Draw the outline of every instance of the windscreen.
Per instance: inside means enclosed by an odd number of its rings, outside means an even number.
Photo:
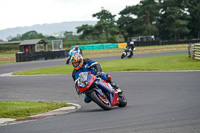
[[[78,86],[79,86],[83,87],[87,85],[87,82],[88,72],[81,72],[79,75]]]

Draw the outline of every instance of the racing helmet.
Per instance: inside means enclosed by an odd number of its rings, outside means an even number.
[[[75,49],[78,50],[78,45],[75,45]]]
[[[130,44],[134,44],[133,40],[132,42],[131,40]]]
[[[82,67],[83,63],[83,58],[81,54],[75,53],[77,54],[74,54],[71,58],[71,62],[75,70],[78,70]]]

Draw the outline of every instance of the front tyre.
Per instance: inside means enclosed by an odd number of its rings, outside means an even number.
[[[103,98],[98,92],[94,91],[90,94],[91,99],[98,105],[103,109],[106,110],[111,110],[112,108],[112,107],[110,102],[104,94]]]
[[[119,94],[118,95],[119,101],[119,105],[117,106],[121,107],[125,107],[127,104],[127,100],[125,96],[121,93]]]
[[[121,60],[122,59],[125,57],[124,52],[121,56]]]

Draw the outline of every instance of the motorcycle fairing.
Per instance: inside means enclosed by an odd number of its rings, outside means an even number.
[[[106,83],[101,80],[100,79],[97,83],[96,81],[97,86],[98,86],[102,89],[108,92],[109,92],[110,102],[112,105],[112,106],[118,104],[119,104],[118,93],[114,91],[114,90],[107,86],[107,84],[104,84]]]
[[[98,80],[94,83],[96,83],[96,85],[107,92],[114,94],[114,90],[113,90],[107,86],[105,82],[102,80]]]
[[[104,95],[101,89],[100,88],[96,88],[95,91],[97,91],[103,98]]]
[[[111,104],[113,106],[117,104],[119,104],[118,94],[119,93],[115,92],[113,98],[113,100]]]
[[[96,77],[97,76],[91,75],[89,73],[89,75],[86,81],[83,82],[85,83],[81,83],[80,79],[78,82],[79,82],[78,85],[79,83],[78,88],[80,91],[80,92],[84,92],[86,90],[91,87],[92,83],[95,81]]]

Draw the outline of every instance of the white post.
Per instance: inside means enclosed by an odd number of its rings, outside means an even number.
[[[52,51],[54,51],[54,47],[53,40],[52,41]]]

